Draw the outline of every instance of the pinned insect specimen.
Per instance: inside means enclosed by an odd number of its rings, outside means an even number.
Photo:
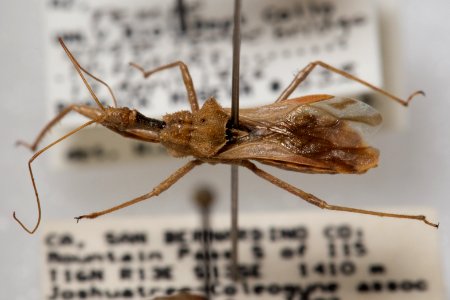
[[[166,190],[194,168],[204,163],[216,164],[221,163],[240,166],[248,169],[258,176],[320,208],[324,209],[388,217],[418,220],[435,227],[439,225],[429,221],[424,215],[409,215],[374,211],[329,204],[315,196],[287,183],[257,167],[253,161],[287,170],[308,173],[335,174],[361,174],[378,165],[379,151],[365,143],[363,135],[376,129],[381,123],[381,115],[370,106],[357,100],[322,94],[293,98],[289,98],[293,92],[315,67],[319,66],[357,82],[406,106],[413,97],[424,92],[419,91],[414,93],[407,99],[403,100],[352,75],[320,61],[313,62],[302,69],[274,103],[254,108],[241,109],[239,113],[240,126],[234,129],[230,122],[230,109],[222,108],[214,98],[208,98],[200,109],[196,94],[188,68],[183,62],[179,61],[148,71],[135,64],[130,64],[141,71],[146,78],[159,71],[178,67],[181,72],[190,105],[192,111],[181,111],[165,115],[162,120],[149,118],[135,110],[117,106],[115,97],[107,84],[90,73],[80,65],[60,38],[60,43],[98,106],[74,105],[68,106],[44,127],[33,144],[18,142],[35,151],[45,134],[59,121],[70,112],[74,111],[90,119],[89,121],[36,152],[29,161],[28,165],[38,207],[38,219],[35,226],[29,230],[14,214],[15,219],[28,233],[34,233],[40,224],[41,216],[41,205],[31,165],[36,158],[53,146],[80,130],[96,122],[125,137],[147,142],[161,143],[173,157],[193,156],[192,160],[177,170],[148,193],[110,208],[77,217],[76,219],[92,219],[118,210],[158,195]],[[87,81],[84,74],[105,85],[109,90],[114,101],[114,107],[104,107],[98,99]]]

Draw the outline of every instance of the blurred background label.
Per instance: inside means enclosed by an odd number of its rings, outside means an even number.
[[[48,0],[43,2],[45,17],[45,44],[47,57],[47,71],[48,117],[52,118],[65,106],[75,103],[95,104],[57,41],[57,37],[61,36],[82,66],[109,84],[117,96],[119,105],[134,108],[149,116],[160,117],[166,113],[189,108],[183,83],[178,68],[158,73],[145,80],[139,71],[129,66],[128,62],[136,62],[146,69],[150,69],[179,60],[184,61],[190,69],[200,103],[214,95],[223,106],[230,106],[231,92],[231,68],[232,2],[216,0],[200,1],[145,1],[141,0],[119,1]],[[381,63],[376,4],[371,0],[295,1],[250,0],[243,3],[241,76],[241,106],[246,107],[272,103],[291,81],[296,73],[314,60],[323,60],[336,67],[361,77],[377,86],[381,85]],[[57,156],[61,164],[69,162],[101,162],[149,156],[162,152],[150,146],[134,145],[121,146],[119,141],[100,137],[99,133],[82,135],[77,134]],[[294,96],[317,93],[352,96],[367,91],[364,87],[329,71],[318,67],[300,87]],[[114,105],[106,88],[97,82],[90,80],[101,101],[108,105]],[[82,122],[82,116],[71,114],[63,120],[62,124],[72,127]]]
[[[235,284],[229,277],[230,256],[229,219],[227,215],[215,216],[212,220],[212,229],[210,233],[210,260],[211,288],[213,299],[363,299],[437,299],[444,299],[444,291],[438,250],[437,231],[419,222],[372,217],[351,214],[319,211],[314,213],[300,213],[240,214],[240,266],[242,282]],[[200,218],[163,216],[144,219],[109,219],[81,222],[46,222],[42,235],[42,299],[106,299],[110,298],[147,299],[185,289],[197,293],[202,293],[204,286],[206,256],[202,244],[203,233],[200,226]]]

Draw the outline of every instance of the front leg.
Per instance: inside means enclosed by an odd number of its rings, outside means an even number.
[[[151,75],[160,71],[175,67],[179,67],[187,93],[188,100],[190,104],[192,112],[195,112],[199,110],[199,106],[197,97],[192,79],[188,68],[186,64],[181,61],[177,61],[175,62],[161,66],[155,69],[147,71],[141,66],[134,63],[130,63],[130,65],[136,68],[142,72],[144,77],[147,78]]]

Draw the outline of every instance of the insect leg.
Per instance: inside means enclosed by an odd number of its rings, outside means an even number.
[[[35,151],[38,145],[49,131],[54,126],[67,115],[70,111],[76,111],[81,114],[82,111],[89,112],[96,114],[99,110],[88,106],[78,105],[70,105],[64,109],[49,122],[47,124],[40,132],[33,143],[31,144],[21,140],[17,141],[16,144],[17,145],[25,146],[26,147],[33,151]],[[100,115],[97,116],[100,117]]]
[[[363,85],[387,97],[392,99],[405,106],[407,106],[412,99],[413,98],[418,95],[424,95],[424,91],[417,91],[413,93],[405,100],[402,99],[394,95],[359,78],[349,73],[334,67],[321,61],[316,61],[309,64],[297,74],[293,80],[285,90],[281,94],[276,101],[277,102],[282,101],[288,99],[295,89],[303,82],[316,66],[320,66],[328,70],[338,74],[351,80],[358,82]]]
[[[74,218],[78,220],[87,218],[88,219],[92,219],[121,209],[132,205],[158,195],[163,192],[169,188],[190,171],[195,167],[203,163],[201,160],[192,160],[179,169],[173,173],[166,179],[158,185],[150,192],[148,193],[128,201],[105,210],[84,215]]]
[[[199,106],[197,97],[192,79],[189,70],[187,66],[184,62],[180,61],[175,62],[161,66],[155,69],[147,71],[141,66],[135,63],[131,63],[129,64],[142,72],[144,77],[147,78],[153,74],[157,72],[178,66],[180,69],[182,77],[187,93],[188,100],[190,104],[192,112],[199,111]]]
[[[41,218],[41,208],[40,201],[35,181],[31,165],[34,160],[44,152],[53,146],[75,133],[84,128],[98,121],[98,120],[94,119],[89,121],[77,128],[71,131],[62,137],[53,142],[42,149],[36,152],[31,158],[28,163],[28,166],[31,179],[36,198],[37,205],[38,209],[38,219],[36,224],[33,229],[28,229],[16,216],[15,212],[13,212],[13,217],[19,224],[24,230],[31,234],[35,232],[39,226]]]
[[[408,219],[412,219],[422,221],[428,225],[438,228],[438,224],[435,224],[427,220],[426,216],[422,215],[413,215],[397,214],[373,211],[341,206],[331,205],[315,196],[304,191],[291,185],[268,173],[260,169],[254,164],[247,160],[240,162],[240,165],[246,167],[258,176],[287,191],[320,208],[324,209],[349,212],[372,215],[383,217],[401,218]]]

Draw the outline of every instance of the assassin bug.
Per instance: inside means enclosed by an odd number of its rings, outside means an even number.
[[[322,94],[293,98],[289,98],[292,93],[314,68],[319,66],[357,82],[406,106],[414,96],[425,93],[419,91],[415,92],[405,101],[352,75],[320,61],[312,62],[299,72],[274,103],[256,108],[240,109],[239,114],[240,124],[238,128],[233,128],[229,122],[231,113],[230,109],[222,108],[214,98],[209,98],[200,109],[188,67],[181,60],[147,72],[137,64],[130,64],[141,71],[145,79],[157,72],[170,68],[179,67],[192,111],[181,111],[165,115],[162,120],[152,119],[126,107],[117,107],[117,102],[109,86],[83,68],[68,50],[63,41],[59,39],[60,43],[98,106],[94,107],[75,104],[67,107],[45,126],[32,144],[17,142],[35,151],[46,133],[69,112],[74,111],[90,119],[89,121],[36,152],[28,162],[29,171],[36,197],[38,209],[38,219],[34,228],[29,229],[13,214],[14,219],[29,233],[34,233],[40,224],[41,216],[41,208],[38,193],[31,166],[32,162],[46,150],[80,130],[94,123],[98,123],[125,137],[153,143],[161,143],[173,157],[191,156],[195,158],[180,168],[154,188],[151,192],[105,210],[76,217],[77,220],[95,218],[129,206],[158,195],[166,190],[195,167],[205,163],[215,164],[223,163],[247,168],[258,176],[320,208],[379,216],[419,220],[435,228],[439,225],[427,220],[426,216],[388,213],[334,205],[287,183],[257,167],[251,160],[283,169],[306,173],[341,174],[347,173],[360,174],[377,165],[379,154],[378,150],[366,144],[362,136],[364,132],[373,130],[381,124],[381,115],[370,106],[357,100]],[[104,107],[98,99],[87,81],[83,73],[106,86],[112,95],[115,107]]]

